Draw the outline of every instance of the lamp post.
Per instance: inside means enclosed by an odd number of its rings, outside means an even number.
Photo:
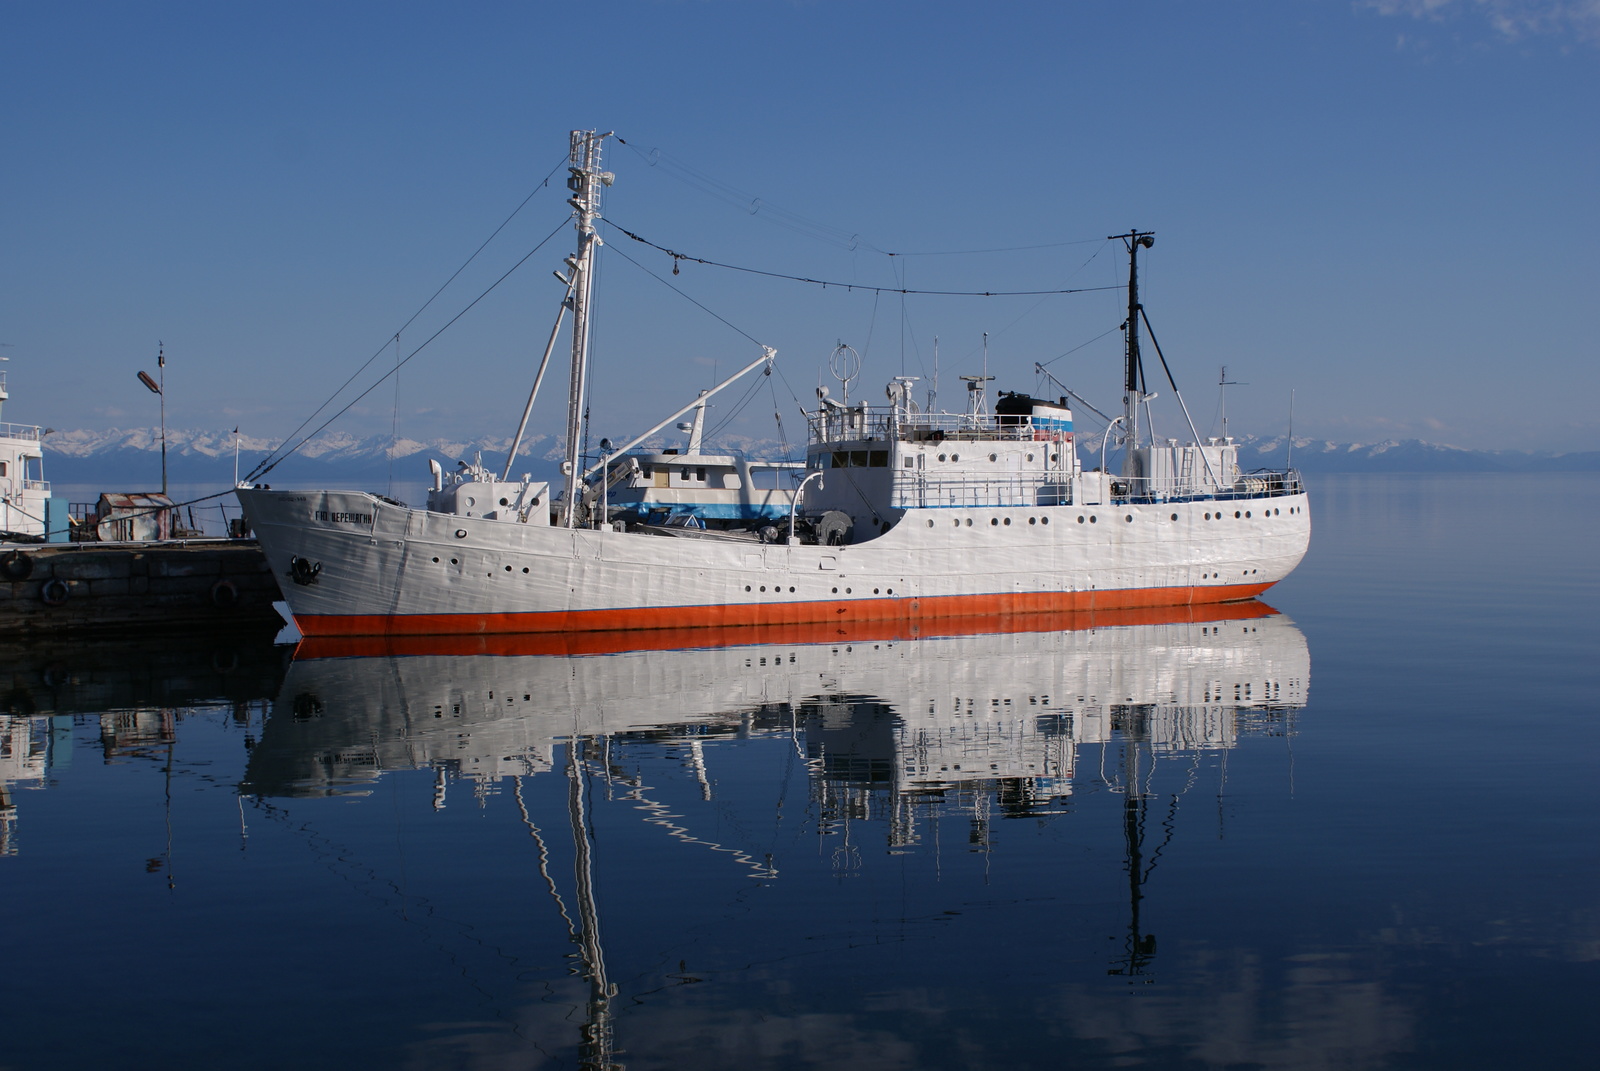
[[[168,491],[167,466],[167,447],[164,410],[164,345],[158,341],[158,367],[159,383],[142,370],[137,373],[138,379],[152,392],[160,397],[162,481],[162,494],[166,495]]]

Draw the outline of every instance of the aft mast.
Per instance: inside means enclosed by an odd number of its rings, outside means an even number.
[[[1139,247],[1152,248],[1154,243],[1153,232],[1140,232],[1131,229],[1126,235],[1109,236],[1108,240],[1123,240],[1130,256],[1127,319],[1124,326],[1125,336],[1124,425],[1128,450],[1124,453],[1123,476],[1133,476],[1133,448],[1137,447],[1139,438],[1138,407],[1149,396],[1144,391],[1138,327],[1141,309],[1138,297],[1137,274],[1137,258]]]
[[[579,512],[578,491],[582,478],[582,449],[586,397],[590,307],[592,296],[595,251],[601,243],[595,225],[599,217],[601,188],[612,183],[614,176],[600,169],[602,143],[612,134],[578,130],[571,132],[568,187],[574,192],[568,203],[573,207],[578,240],[576,254],[568,261],[572,272],[574,318],[565,457],[562,468],[565,478],[563,525],[569,528],[577,526]]]

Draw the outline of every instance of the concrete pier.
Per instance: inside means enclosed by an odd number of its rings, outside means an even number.
[[[9,544],[0,546],[0,635],[19,635],[135,627],[142,629],[171,630],[272,623],[280,619],[271,604],[282,596],[256,542],[243,540],[191,540],[185,541],[63,544]]]

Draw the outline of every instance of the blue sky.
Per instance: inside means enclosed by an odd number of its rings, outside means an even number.
[[[570,128],[614,129],[605,215],[617,224],[692,256],[862,285],[968,290],[1029,290],[1116,285],[1125,260],[1101,239],[1134,226],[1158,233],[1144,271],[1148,313],[1203,433],[1214,431],[1219,365],[1229,366],[1231,430],[1281,434],[1293,389],[1296,434],[1355,441],[1413,437],[1477,448],[1600,450],[1600,299],[1600,3],[1590,0],[1430,0],[1008,4],[708,2],[605,4],[1,4],[0,334],[13,396],[4,417],[66,428],[153,425],[156,401],[134,379],[166,343],[169,425],[284,435],[382,345],[564,157]],[[783,372],[731,417],[730,429],[759,437],[801,433],[798,415],[841,339],[866,354],[857,392],[876,400],[888,375],[933,376],[935,336],[943,398],[958,402],[957,375],[979,371],[984,331],[998,388],[1034,390],[1036,359],[1096,403],[1117,404],[1120,351],[1116,292],[1037,298],[929,298],[812,287],[671,261],[610,231],[599,282],[593,404],[597,436],[641,429],[759,351],[746,335],[777,348]],[[550,273],[572,246],[569,228],[545,247],[337,426],[351,432],[464,437],[512,431],[561,291]],[[556,183],[540,192],[400,339],[408,354],[568,217]],[[565,391],[547,386],[534,423],[554,431]],[[666,279],[721,318],[703,312],[626,258]]]

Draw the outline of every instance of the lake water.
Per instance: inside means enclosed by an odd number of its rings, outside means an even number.
[[[1592,1010],[1600,1001],[1600,571],[1595,550],[1600,478],[1586,475],[1323,477],[1312,481],[1314,540],[1305,564],[1260,603],[1200,614],[1051,621],[1052,631],[985,635],[755,636],[725,649],[557,655],[524,645],[485,655],[432,647],[379,658],[336,646],[289,655],[260,636],[6,648],[0,930],[0,1067],[459,1068],[1476,1068],[1593,1066]]]

